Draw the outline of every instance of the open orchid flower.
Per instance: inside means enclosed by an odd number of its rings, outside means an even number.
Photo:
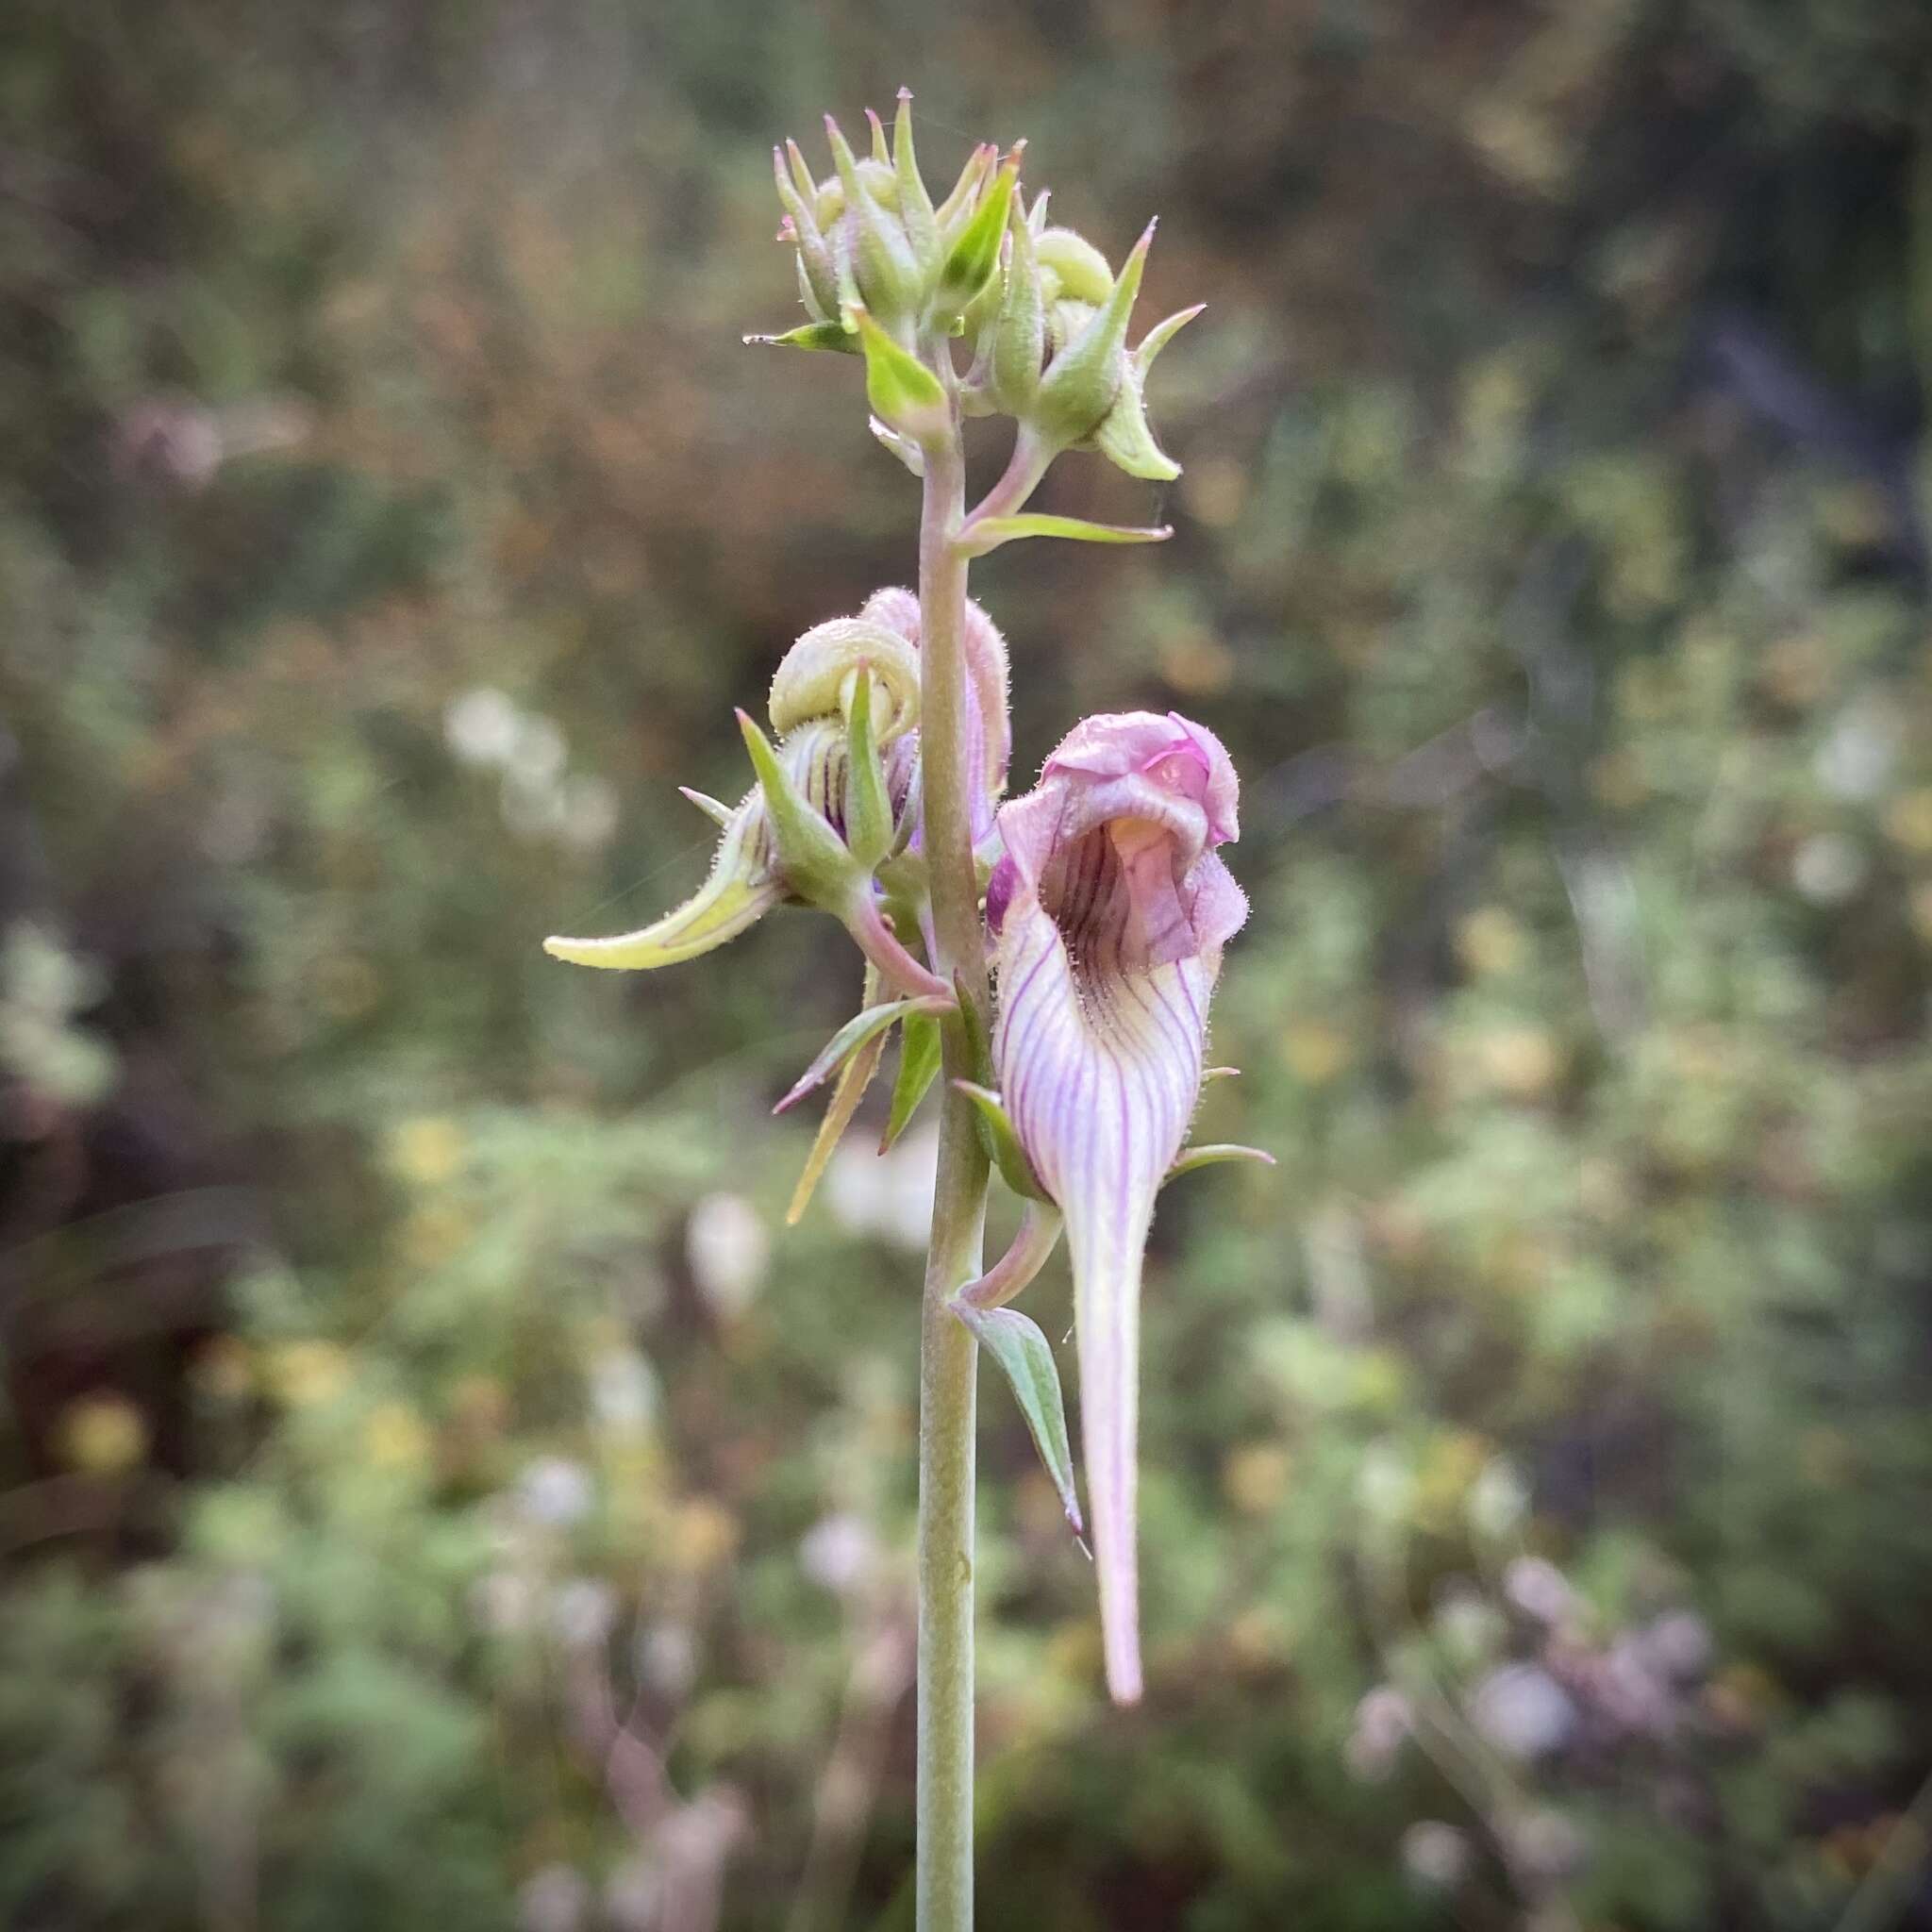
[[[1237,838],[1237,775],[1219,740],[1177,715],[1133,712],[1092,717],[1076,727],[1047,760],[1036,790],[1003,806],[996,821],[1006,848],[990,883],[987,912],[997,936],[998,1016],[991,1046],[1007,1114],[1037,1179],[1064,1217],[1074,1273],[1082,1421],[1108,1687],[1117,1702],[1133,1702],[1141,1693],[1136,1556],[1139,1304],[1142,1258],[1157,1194],[1185,1140],[1202,1085],[1208,1005],[1225,941],[1245,921],[1247,901],[1213,848]]]

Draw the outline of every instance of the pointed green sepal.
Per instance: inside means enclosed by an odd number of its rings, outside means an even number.
[[[1048,366],[1040,392],[1035,418],[1042,428],[1068,445],[1094,435],[1108,416],[1128,375],[1124,341],[1156,226],[1151,222],[1125,260],[1104,303]]]
[[[928,1005],[909,1010],[902,1028],[899,1059],[887,1124],[878,1148],[881,1155],[889,1151],[910,1122],[940,1071],[942,1054],[942,1033]]]
[[[1181,329],[1205,311],[1207,304],[1196,304],[1165,319],[1151,329],[1132,354],[1133,368],[1143,383],[1154,360]]]
[[[889,336],[862,305],[849,310],[849,319],[855,323],[866,360],[868,400],[874,412],[893,428],[920,441],[946,433],[950,425],[945,391],[937,375]]]
[[[651,970],[696,958],[728,941],[748,928],[786,896],[786,883],[758,862],[754,855],[762,816],[757,793],[726,815],[726,831],[707,881],[691,899],[651,925],[628,934],[605,939],[548,938],[543,942],[546,954],[569,963],[608,970]]]
[[[969,218],[984,179],[997,163],[998,150],[993,143],[981,143],[974,149],[955,185],[936,212],[942,238],[950,243]]]
[[[864,1008],[840,1029],[772,1110],[776,1114],[786,1111],[823,1082],[873,1038],[883,1035],[899,1021],[949,1009],[949,1003],[899,998]]]
[[[1136,527],[1103,525],[1063,516],[1032,513],[1008,517],[974,520],[962,533],[959,543],[968,557],[981,557],[1008,542],[1031,538],[1051,538],[1110,544],[1140,544],[1165,541],[1174,534],[1171,526]]]
[[[1126,474],[1150,481],[1170,481],[1181,475],[1181,468],[1157,444],[1146,419],[1140,375],[1130,360],[1126,365],[1111,408],[1091,438],[1092,446]]]
[[[1085,1532],[1078,1503],[1062,1391],[1053,1350],[1038,1324],[1012,1307],[982,1310],[957,1299],[948,1305],[996,1363],[1011,1388],[1040,1457],[1056,1489],[1070,1524],[1077,1534]]]
[[[762,792],[778,869],[791,891],[807,903],[843,914],[866,875],[824,817],[811,806],[789,775],[769,741],[749,715],[741,710],[736,715]]]
[[[732,808],[714,797],[692,788],[679,786],[680,794],[721,827],[729,828],[733,815]]]
[[[883,763],[873,727],[874,679],[869,665],[862,662],[849,677],[851,696],[845,706],[847,731],[845,843],[862,870],[871,874],[890,852],[893,841],[894,824]]]
[[[845,1061],[786,1211],[786,1224],[794,1226],[803,1217],[830,1159],[843,1137],[883,1055],[886,1034],[882,1031],[874,1034]],[[862,979],[861,1010],[869,1010],[877,1004],[882,983],[877,970],[868,962]]]
[[[938,268],[941,254],[937,213],[919,170],[912,138],[911,118],[912,96],[908,89],[899,92],[891,159],[898,186],[899,216],[915,257],[928,277]]]
[[[809,207],[816,207],[818,185],[795,140],[788,138],[783,150],[789,165],[791,180],[799,194]]]
[[[826,129],[845,202],[843,218],[851,240],[848,251],[861,303],[871,305],[893,321],[908,316],[921,298],[924,278],[906,239],[905,232],[874,192],[874,180],[882,173],[887,189],[893,189],[889,164],[873,159],[862,169],[833,118],[826,116]]]
[[[815,351],[852,354],[859,353],[858,344],[840,322],[809,322],[782,334],[747,334],[741,340],[746,346],[775,346]]]
[[[940,276],[935,301],[936,313],[947,316],[959,315],[985,291],[998,266],[1002,238],[1006,232],[1019,165],[1018,152],[1004,164],[949,252]]]
[[[869,418],[869,428],[876,440],[917,478],[924,478],[925,467],[924,451],[918,442],[874,415]]]
[[[838,281],[831,249],[812,210],[817,193],[794,143],[788,143],[791,161],[789,169],[786,150],[774,148],[774,171],[778,195],[790,221],[791,238],[797,252],[802,294],[808,298],[808,307],[820,321],[835,313],[838,306]]]
[[[1183,1150],[1169,1169],[1165,1179],[1170,1181],[1183,1174],[1209,1165],[1229,1162],[1247,1162],[1272,1167],[1277,1164],[1274,1157],[1263,1150],[1237,1143],[1207,1143]]]
[[[975,1105],[988,1156],[998,1168],[1008,1188],[1024,1198],[1044,1201],[1050,1198],[1031,1167],[999,1093],[971,1081],[956,1080],[951,1084]]]

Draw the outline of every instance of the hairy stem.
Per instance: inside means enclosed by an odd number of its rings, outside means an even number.
[[[956,1291],[981,1273],[982,1226],[989,1171],[969,1102],[952,1082],[974,1077],[967,1028],[956,1019],[946,1026],[938,1172],[922,1313],[917,1674],[916,1916],[919,1932],[970,1932],[973,1917],[974,1591],[976,1343],[945,1305]],[[988,979],[971,842],[969,749],[964,741],[966,667],[962,658],[967,563],[956,541],[964,507],[964,460],[956,423],[952,436],[926,448],[920,558],[924,838],[940,971],[985,1015]]]

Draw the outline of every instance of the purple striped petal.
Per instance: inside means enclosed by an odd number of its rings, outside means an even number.
[[[995,808],[1005,790],[1011,745],[1008,696],[1008,658],[1005,639],[980,606],[968,600],[962,641],[967,679],[963,720],[969,744],[976,746],[970,821],[973,841],[979,844],[992,826]],[[884,625],[916,645],[920,642],[920,610],[917,597],[908,590],[893,588],[875,592],[861,610],[860,617]]]
[[[1064,1214],[1074,1277],[1082,1420],[1109,1691],[1123,1704],[1141,1694],[1136,1569],[1139,1304],[1142,1257],[1158,1189],[1185,1139],[1202,1084],[1208,1005],[1225,941],[1246,918],[1246,899],[1212,849],[1237,833],[1237,781],[1224,751],[1213,735],[1171,714],[1129,713],[1086,720],[1048,759],[1038,789],[1004,807],[997,817],[1006,850],[989,891],[989,917],[998,932],[999,1007],[993,1044],[1006,1108],[1041,1180]]]

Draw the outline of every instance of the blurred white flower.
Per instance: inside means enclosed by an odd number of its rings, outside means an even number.
[[[482,1628],[496,1636],[514,1636],[529,1629],[536,1616],[538,1591],[531,1577],[512,1570],[495,1570],[478,1579],[471,1592],[472,1614]]]
[[[1813,770],[1822,788],[1840,798],[1855,802],[1876,797],[1893,770],[1901,737],[1898,720],[1869,700],[1853,705],[1839,717],[1814,755]]]
[[[736,1193],[722,1191],[703,1196],[692,1208],[686,1234],[687,1259],[697,1290],[714,1314],[726,1322],[742,1314],[754,1300],[766,1276],[770,1257],[770,1237],[763,1219],[750,1201]]]
[[[1386,1530],[1405,1524],[1414,1503],[1415,1480],[1411,1468],[1401,1451],[1389,1441],[1372,1443],[1361,1457],[1357,1475],[1357,1498],[1359,1506],[1374,1524]]]
[[[1454,1579],[1442,1589],[1433,1617],[1436,1631],[1452,1657],[1461,1668],[1468,1669],[1492,1656],[1505,1634],[1503,1617],[1482,1593],[1464,1580]]]
[[[1557,1566],[1541,1557],[1525,1557],[1513,1559],[1505,1570],[1503,1581],[1504,1594],[1518,1610],[1540,1623],[1553,1626],[1566,1621],[1578,1605],[1575,1592]]]
[[[1677,1721],[1677,1706],[1671,1686],[1656,1667],[1641,1636],[1626,1633],[1619,1638],[1599,1660],[1588,1680],[1588,1695],[1610,1722],[1623,1730],[1657,1737],[1668,1736]]]
[[[695,1680],[698,1661],[694,1635],[687,1624],[667,1622],[654,1624],[640,1637],[637,1646],[637,1666],[641,1676],[653,1690],[673,1700],[682,1699]]]
[[[640,1855],[618,1865],[607,1881],[604,1893],[604,1910],[614,1932],[653,1932],[658,1922],[658,1913],[665,1890],[658,1865],[650,1858]]]
[[[881,1240],[912,1251],[924,1250],[928,1237],[938,1158],[938,1129],[935,1124],[909,1131],[885,1156],[875,1156],[868,1147],[848,1139],[835,1154],[825,1178],[825,1197],[834,1217],[847,1232]]]
[[[1490,1674],[1475,1690],[1470,1715],[1476,1730],[1505,1754],[1525,1760],[1546,1756],[1562,1748],[1575,1731],[1576,1712],[1573,1700],[1556,1680],[1537,1665],[1519,1663],[1505,1666]]]
[[[1462,1882],[1473,1863],[1473,1849],[1467,1836],[1456,1827],[1438,1821],[1424,1821],[1411,1825],[1402,1836],[1400,1853],[1405,1873],[1411,1883],[1423,1890],[1451,1890]]]
[[[560,1584],[552,1594],[550,1606],[550,1627],[557,1641],[569,1649],[589,1650],[607,1642],[618,1614],[616,1592],[608,1583],[590,1577],[573,1577]]]
[[[591,1411],[600,1426],[615,1434],[637,1434],[648,1428],[658,1415],[659,1396],[658,1382],[649,1361],[636,1349],[615,1348],[604,1352],[591,1363],[587,1376]]]
[[[594,774],[577,774],[565,779],[559,792],[559,833],[565,842],[580,850],[592,850],[608,842],[615,831],[619,817],[619,800],[616,789],[602,777]]]
[[[1640,1635],[1639,1641],[1648,1663],[1664,1676],[1681,1683],[1696,1680],[1707,1671],[1715,1652],[1709,1626],[1693,1611],[1678,1610],[1657,1617]]]
[[[574,1869],[561,1863],[541,1868],[525,1882],[518,1898],[518,1932],[576,1932],[584,1924],[591,1902],[589,1883]]]
[[[507,774],[534,788],[552,785],[563,774],[568,758],[568,742],[561,727],[555,720],[539,712],[523,715],[505,763]]]
[[[510,769],[504,774],[499,793],[499,810],[507,829],[521,839],[546,839],[561,836],[565,823],[566,809],[564,788],[555,776],[530,776]]]
[[[1515,1534],[1528,1511],[1529,1496],[1522,1477],[1507,1458],[1497,1457],[1488,1461],[1468,1491],[1466,1509],[1471,1525],[1482,1536],[1499,1541]]]
[[[843,1595],[862,1584],[873,1569],[877,1554],[876,1541],[869,1524],[855,1513],[843,1512],[823,1518],[800,1541],[800,1561],[806,1574],[827,1591]]]
[[[1407,1696],[1390,1686],[1379,1686],[1366,1694],[1357,1707],[1352,1732],[1344,1753],[1353,1774],[1367,1781],[1376,1781],[1387,1775],[1412,1729],[1412,1710]]]
[[[1802,896],[1815,904],[1836,905],[1853,896],[1864,880],[1868,868],[1865,854],[1856,840],[1841,834],[1821,832],[1804,840],[1793,857],[1791,870],[1793,884]]]
[[[519,1478],[516,1492],[518,1507],[528,1520],[551,1528],[566,1528],[577,1524],[590,1512],[594,1501],[594,1482],[590,1473],[580,1464],[560,1457],[543,1457],[527,1463]]]
[[[1530,1812],[1515,1824],[1508,1835],[1513,1858],[1526,1873],[1546,1883],[1573,1877],[1583,1863],[1589,1848],[1580,1830],[1559,1812],[1544,1807]]]
[[[459,762],[474,766],[502,766],[515,750],[523,725],[522,714],[512,700],[497,687],[478,686],[463,692],[447,705],[442,722],[445,745]]]

